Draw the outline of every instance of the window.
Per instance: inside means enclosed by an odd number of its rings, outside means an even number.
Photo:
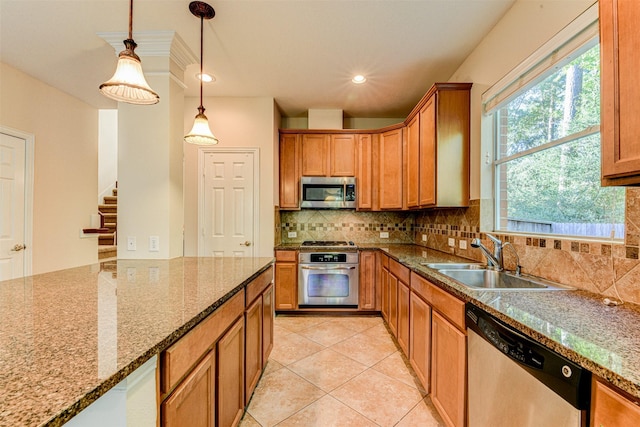
[[[507,100],[494,108],[495,138],[496,230],[507,231],[593,237],[624,238],[624,188],[600,187],[600,98],[599,45],[596,39],[592,39],[571,54],[572,59],[561,61],[550,67],[521,89],[514,91]]]

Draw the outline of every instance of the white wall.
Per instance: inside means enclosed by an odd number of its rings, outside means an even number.
[[[487,123],[482,130],[481,95],[485,91],[590,6],[595,0],[546,0],[542,1],[526,0],[518,0],[483,40],[466,59],[449,80],[453,81],[473,83],[471,99],[471,199],[491,199],[492,182],[483,180],[481,189],[480,171],[482,167],[487,168],[484,162],[486,152],[491,150],[491,133],[481,139],[481,131],[486,131]],[[489,166],[488,175],[492,172]]]
[[[0,124],[35,135],[35,161],[33,231],[33,275],[97,262],[97,238],[80,238],[80,229],[90,226],[90,215],[97,214],[98,122],[98,110],[71,96],[43,83],[8,65],[0,63]]]
[[[274,205],[277,199],[274,182],[275,170],[277,166],[274,161],[277,144],[277,129],[279,116],[273,98],[261,97],[243,98],[207,97],[203,102],[212,132],[220,141],[218,147],[237,147],[260,148],[260,201],[256,211],[259,216],[260,236],[256,256],[273,256],[274,228]],[[198,147],[184,143],[185,162],[184,166],[185,256],[196,256],[198,252],[198,235],[197,231],[198,211]],[[191,129],[199,102],[199,98],[185,98],[184,123],[185,134]]]
[[[116,108],[111,110],[99,110],[99,126],[98,145],[99,149],[98,160],[98,204],[103,204],[103,196],[112,196],[111,190],[115,187],[117,179],[118,147],[118,120],[117,122],[118,112]]]

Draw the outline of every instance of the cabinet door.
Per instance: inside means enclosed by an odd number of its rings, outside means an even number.
[[[368,210],[373,209],[373,201],[372,197],[373,187],[373,177],[372,173],[373,169],[372,142],[372,135],[358,135],[357,154],[356,189],[357,210]]]
[[[381,313],[384,320],[389,324],[389,272],[387,268],[383,268],[381,274]]]
[[[328,172],[327,165],[329,156],[328,143],[329,135],[315,134],[303,134],[301,142],[301,154],[302,176],[327,176]]]
[[[419,113],[420,119],[419,154],[420,171],[419,172],[419,206],[428,206],[435,205],[436,201],[436,106],[435,102],[437,94],[434,94],[426,103]]]
[[[409,329],[410,333],[409,344],[409,360],[415,372],[426,391],[429,392],[430,372],[430,363],[431,321],[431,307],[412,291],[410,298],[410,324]]]
[[[275,310],[294,310],[297,306],[297,263],[283,263],[277,262],[275,266]]]
[[[330,139],[330,175],[336,177],[346,176],[347,177],[353,177],[356,173],[356,135],[331,134]]]
[[[218,361],[217,376],[218,427],[230,427],[238,425],[244,412],[245,403],[244,394],[244,385],[245,381],[244,368],[244,319],[240,318],[225,334],[220,340],[217,345],[217,357]]]
[[[434,405],[448,426],[462,427],[464,425],[466,402],[465,398],[466,378],[466,336],[437,313],[433,311],[432,320],[432,339],[431,396]]]
[[[637,30],[637,24],[640,20],[640,2],[619,0],[599,0],[601,65],[601,114],[602,176],[604,185],[635,184],[640,183],[640,139],[638,135],[640,128],[640,117],[637,112],[640,106],[640,75],[637,71],[640,67],[640,58],[637,53],[640,42],[640,34]],[[610,181],[605,178],[620,178],[622,182]]]
[[[415,208],[419,206],[419,180],[420,176],[419,172],[421,167],[420,160],[420,133],[419,129],[420,123],[420,115],[416,115],[408,124],[406,130],[407,147],[406,156],[407,157],[406,164],[406,182],[407,208]]]
[[[204,358],[161,405],[161,425],[165,427],[180,427],[184,426],[203,427],[213,427],[215,423],[215,354],[212,350]]]
[[[592,420],[591,425],[595,427],[636,426],[640,425],[640,408],[637,403],[634,403],[603,383],[594,378],[592,385],[592,409],[591,416]]]
[[[274,309],[275,305],[274,290],[274,286],[270,285],[263,293],[263,308],[262,312],[263,316],[263,338],[262,347],[263,351],[262,360],[262,369],[266,364],[273,347],[274,339],[274,316],[275,318]]]
[[[263,315],[262,311],[263,305],[261,295],[246,309],[245,316],[245,396],[244,405],[247,405],[260,377],[262,369],[262,350]]]
[[[398,307],[398,281],[397,277],[390,273],[388,275],[389,306],[388,323],[389,327],[394,336],[397,337]]]
[[[375,310],[376,306],[375,283],[376,254],[372,251],[360,251],[359,276],[359,310]]]
[[[410,321],[409,317],[410,299],[410,289],[408,285],[399,280],[398,281],[398,310],[397,339],[398,343],[407,357],[409,354],[409,325]]]
[[[291,135],[285,134],[280,137],[279,161],[280,195],[280,202],[279,204],[281,209],[299,209],[299,187],[300,169],[299,165],[300,151],[300,146],[299,135]]]
[[[379,205],[380,209],[402,209],[403,205],[403,152],[402,129],[398,129],[383,133],[380,137],[379,144]]]

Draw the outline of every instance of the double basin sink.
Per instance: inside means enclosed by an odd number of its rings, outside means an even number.
[[[470,263],[422,263],[421,265],[437,270],[441,274],[446,276],[471,289],[482,290],[519,290],[523,291],[562,290],[572,290],[573,288],[563,285],[545,280],[528,276],[520,275],[510,272],[497,270],[488,268],[480,264]]]

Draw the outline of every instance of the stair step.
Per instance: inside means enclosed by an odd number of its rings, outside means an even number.
[[[98,237],[98,244],[99,246],[106,245],[114,245],[116,244],[115,237],[115,233],[110,233],[106,234],[99,234]]]
[[[98,208],[99,212],[106,213],[117,213],[117,205],[115,204],[102,204],[98,206]]]
[[[117,246],[111,245],[112,246],[106,245],[104,246],[99,246],[98,249],[98,259],[100,260],[108,258],[113,258],[117,257]]]
[[[117,230],[117,225],[114,223],[106,223],[105,221],[104,228],[107,228],[111,234]]]
[[[103,197],[104,201],[104,204],[108,205],[117,204],[117,196],[105,196]]]

